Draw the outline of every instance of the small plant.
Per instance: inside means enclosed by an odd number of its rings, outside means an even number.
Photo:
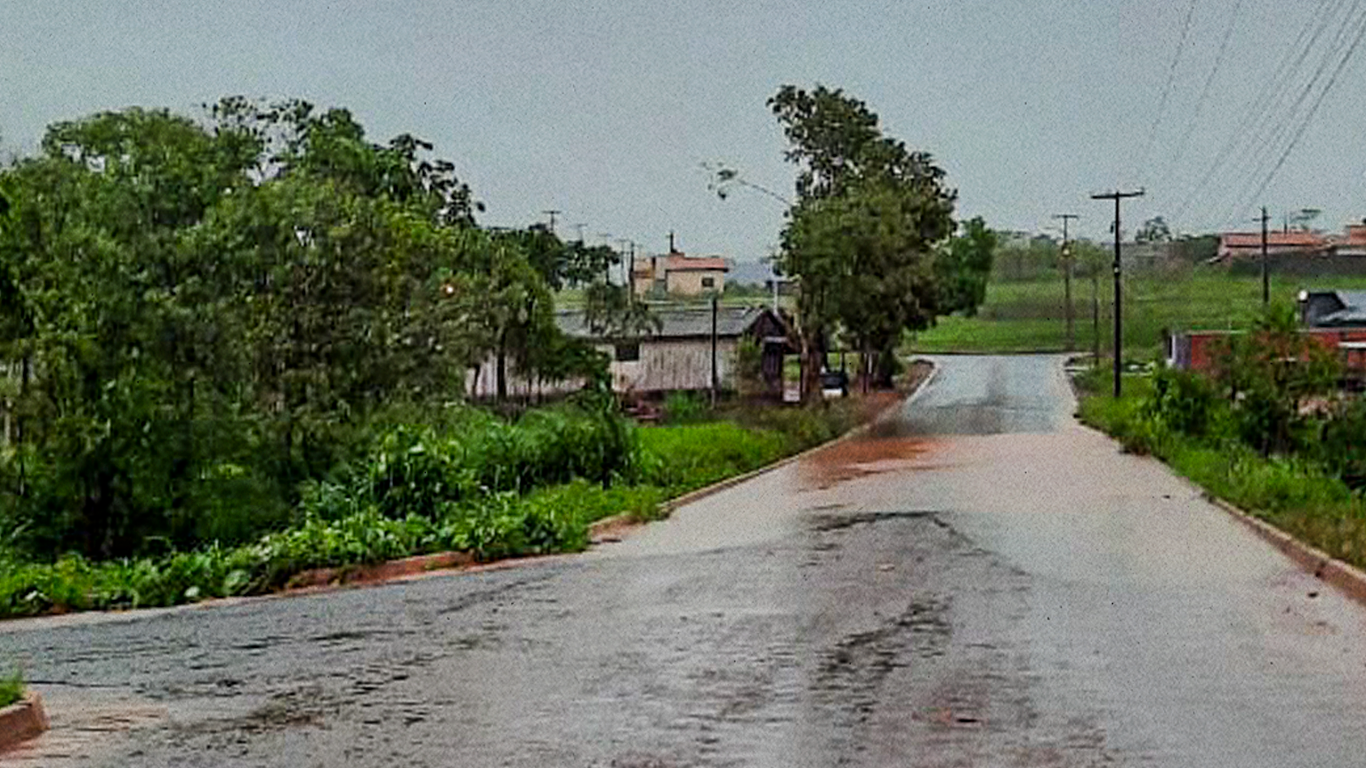
[[[0,708],[6,707],[17,702],[23,697],[25,688],[21,673],[17,671],[7,677],[0,677]]]

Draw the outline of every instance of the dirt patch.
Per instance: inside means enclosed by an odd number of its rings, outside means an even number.
[[[923,438],[897,437],[879,437],[870,435],[844,441],[811,455],[803,461],[803,490],[824,490],[841,483],[871,475],[907,469],[920,456],[934,447],[934,441]]]

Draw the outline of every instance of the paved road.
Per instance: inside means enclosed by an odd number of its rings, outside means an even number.
[[[123,617],[69,618],[0,626],[0,659],[21,658],[50,704],[56,729],[14,764],[104,766],[1027,766],[1347,766],[1366,762],[1366,611],[1300,572],[1152,461],[1122,455],[1103,437],[1072,424],[1070,398],[1056,357],[951,357],[917,399],[862,440],[850,441],[682,509],[673,519],[583,556],[494,571],[312,596]]]

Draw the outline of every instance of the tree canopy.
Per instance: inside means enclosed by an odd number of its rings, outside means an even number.
[[[821,85],[810,91],[785,84],[768,103],[790,143],[785,157],[798,166],[796,203],[791,207],[775,268],[799,281],[798,320],[804,357],[804,391],[814,398],[827,341],[840,333],[864,353],[863,360],[883,359],[877,378],[888,379],[902,332],[927,327],[937,315],[957,310],[972,311],[982,298],[995,240],[979,220],[960,242],[951,240],[956,193],[945,185],[945,174],[928,152],[914,151],[882,133],[877,116],[859,99]],[[864,369],[865,380],[875,371]]]
[[[5,363],[8,447],[0,458],[0,505],[49,551],[73,549],[101,557],[142,552],[159,538],[171,544],[231,537],[288,515],[301,483],[322,477],[347,456],[348,437],[372,414],[397,402],[438,403],[463,397],[467,372],[493,354],[541,377],[600,379],[602,359],[559,333],[553,321],[552,289],[593,279],[611,263],[610,252],[566,243],[541,228],[496,235],[475,226],[480,207],[449,161],[430,158],[431,144],[406,134],[380,145],[343,109],[318,110],[302,100],[267,104],[232,97],[208,108],[201,121],[162,110],[126,109],[52,125],[38,154],[0,168],[0,358]]]

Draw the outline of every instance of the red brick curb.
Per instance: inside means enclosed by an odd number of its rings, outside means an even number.
[[[296,574],[289,579],[285,586],[286,591],[316,589],[354,583],[370,583],[391,581],[436,570],[464,567],[475,564],[475,558],[467,552],[443,552],[410,557],[371,565],[313,569]]]
[[[49,721],[42,706],[41,697],[35,692],[28,692],[23,700],[0,710],[0,751],[7,750],[46,731],[49,727]]]
[[[1302,568],[1320,580],[1334,587],[1358,602],[1366,603],[1366,573],[1359,569],[1293,537],[1263,520],[1257,518],[1222,499],[1205,493],[1205,498],[1243,524]]]

